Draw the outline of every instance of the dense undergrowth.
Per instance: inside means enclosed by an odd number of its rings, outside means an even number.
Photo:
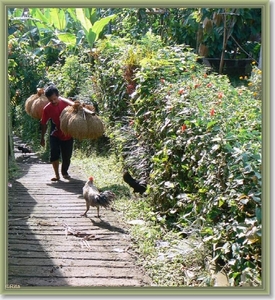
[[[143,225],[131,227],[137,243],[137,250],[149,266],[154,278],[159,268],[164,271],[168,263],[175,265],[176,273],[170,278],[158,276],[155,284],[184,285],[211,285],[211,280],[200,271],[193,274],[192,280],[176,280],[179,271],[181,275],[191,266],[200,269],[205,255],[211,255],[214,262],[220,264],[228,274],[231,286],[240,286],[247,283],[253,286],[261,286],[261,214],[261,166],[262,162],[261,153],[262,130],[261,75],[256,66],[253,67],[253,76],[247,76],[247,81],[237,87],[233,86],[227,76],[214,73],[197,62],[197,57],[190,48],[183,45],[164,46],[158,37],[148,33],[144,38],[133,44],[128,40],[109,37],[97,43],[97,47],[93,49],[89,63],[76,56],[71,56],[63,63],[58,63],[48,70],[42,81],[47,82],[54,81],[60,88],[61,94],[71,96],[98,105],[99,114],[106,126],[105,136],[98,141],[76,141],[75,149],[83,161],[92,160],[90,153],[94,151],[99,154],[111,152],[122,169],[127,169],[136,177],[148,180],[147,198],[136,201],[127,201],[120,207],[127,218],[143,220]],[[24,113],[24,102],[19,103],[16,95],[11,102],[15,107],[13,117],[14,124],[19,124],[16,131],[27,141],[38,141],[32,145],[38,150],[39,123],[29,119]],[[193,244],[194,258],[185,262],[183,252],[170,249],[183,249],[185,241],[191,241],[194,236],[199,245]],[[103,185],[103,179],[116,190],[115,182],[120,182],[122,178],[112,178],[106,173],[99,175]],[[150,253],[155,253],[158,249],[160,255],[150,257]],[[160,249],[172,250],[162,255]],[[126,196],[123,191],[117,191],[122,198]],[[25,117],[30,126],[22,122]],[[195,267],[195,259],[200,263]]]
[[[232,285],[240,285],[247,281],[256,286],[261,285],[261,121],[261,102],[256,90],[261,82],[252,79],[247,86],[233,87],[227,77],[213,73],[197,63],[197,56],[189,49],[183,46],[163,47],[157,38],[148,34],[139,44],[122,46],[122,41],[105,40],[97,48],[96,71],[93,75],[93,87],[98,93],[98,101],[104,105],[103,117],[108,125],[108,133],[124,167],[129,169],[137,177],[147,179],[151,212],[157,223],[162,223],[172,230],[176,228],[188,236],[197,231],[209,249],[213,250],[214,260],[222,264],[229,276]],[[259,73],[255,67],[255,74]]]

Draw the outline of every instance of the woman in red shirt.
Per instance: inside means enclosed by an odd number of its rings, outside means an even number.
[[[59,168],[59,161],[62,157],[61,173],[64,179],[69,179],[70,175],[68,174],[68,170],[70,165],[73,148],[73,139],[70,135],[66,135],[61,131],[60,126],[60,115],[64,108],[70,105],[74,104],[74,102],[68,99],[63,98],[59,96],[59,90],[53,85],[51,85],[46,88],[45,92],[45,96],[48,98],[49,102],[44,108],[41,120],[41,125],[42,129],[41,136],[41,146],[45,147],[45,135],[47,128],[47,124],[50,119],[52,123],[50,137],[50,161],[52,164],[55,173],[55,177],[50,180],[55,181],[60,181]]]

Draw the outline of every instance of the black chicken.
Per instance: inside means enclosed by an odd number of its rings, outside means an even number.
[[[137,180],[132,177],[128,171],[125,171],[123,175],[123,179],[129,186],[133,188],[133,192],[135,193],[139,193],[141,195],[146,192],[147,186],[147,185],[145,181],[143,180]]]
[[[18,150],[21,151],[22,151],[23,154],[30,153],[31,153],[31,150],[28,148],[22,146],[18,146]]]

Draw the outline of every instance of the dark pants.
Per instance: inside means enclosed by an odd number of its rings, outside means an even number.
[[[68,170],[70,165],[72,153],[73,151],[73,138],[69,140],[61,141],[61,140],[54,136],[50,136],[50,162],[56,161],[60,159],[60,157],[62,158],[61,173],[63,175],[68,175]]]

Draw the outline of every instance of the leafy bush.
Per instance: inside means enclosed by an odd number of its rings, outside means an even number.
[[[91,64],[86,60],[84,54],[81,59],[81,55],[70,55],[66,57],[64,63],[57,62],[48,68],[47,73],[47,81],[52,82],[57,86],[61,93],[65,97],[73,97],[79,95],[82,87],[85,86],[86,82],[90,80],[91,72]]]
[[[261,103],[254,100],[253,93],[246,88],[236,89],[231,87],[227,78],[213,74],[207,75],[194,63],[190,65],[190,57],[185,60],[174,60],[177,67],[181,66],[183,70],[193,70],[177,77],[179,82],[173,83],[164,79],[162,87],[150,84],[148,79],[149,73],[146,69],[141,69],[139,76],[140,87],[136,94],[140,96],[133,100],[136,114],[136,128],[144,140],[155,149],[152,159],[150,178],[150,194],[153,198],[154,206],[161,211],[169,210],[168,217],[179,226],[192,228],[193,222],[201,221],[202,225],[201,232],[209,246],[217,245],[216,254],[229,269],[229,275],[236,285],[240,284],[242,271],[246,270],[247,279],[256,285],[260,284],[260,276],[261,214]],[[150,78],[156,79],[158,73],[164,75],[162,68],[153,71],[151,67]],[[173,73],[173,68],[169,66],[169,74]],[[248,267],[254,272],[247,272]]]
[[[184,46],[166,47],[156,47],[147,55],[140,55],[142,47],[137,43],[134,52],[132,47],[128,45],[116,49],[115,56],[103,59],[105,51],[103,45],[99,54],[100,70],[113,65],[101,88],[103,105],[107,111],[112,111],[116,117],[117,122],[111,122],[109,133],[126,166],[131,168],[139,176],[149,175],[149,186],[148,190],[153,210],[166,216],[166,224],[187,232],[198,230],[202,236],[204,241],[215,254],[214,261],[221,263],[227,269],[232,285],[240,285],[247,280],[255,286],[261,283],[261,102],[255,100],[253,92],[246,87],[233,88],[226,76],[210,73],[204,67],[197,63],[197,57],[192,50]],[[125,65],[125,57],[132,57],[134,69],[128,78],[134,85],[128,97],[115,93],[114,86],[125,87],[123,79],[127,81],[123,72]],[[114,112],[108,102],[112,98],[116,108]],[[106,52],[112,48],[110,40]],[[122,110],[124,118],[119,118],[119,114]],[[99,90],[101,81],[96,78]],[[139,59],[133,60],[132,53]],[[147,34],[146,39],[154,38]]]
[[[249,88],[253,93],[254,98],[258,100],[262,100],[262,72],[257,66],[253,65],[253,66],[250,78],[245,78],[248,82],[247,84]]]
[[[10,35],[8,45],[9,50],[8,63],[8,74],[10,98],[10,108],[11,124],[14,131],[17,135],[21,136],[24,141],[30,144],[33,148],[37,147],[39,141],[39,133],[40,129],[39,122],[33,119],[25,113],[25,102],[29,96],[37,93],[36,89],[39,82],[45,73],[45,57],[36,55],[29,50],[29,44],[23,41],[19,42],[17,38]]]

